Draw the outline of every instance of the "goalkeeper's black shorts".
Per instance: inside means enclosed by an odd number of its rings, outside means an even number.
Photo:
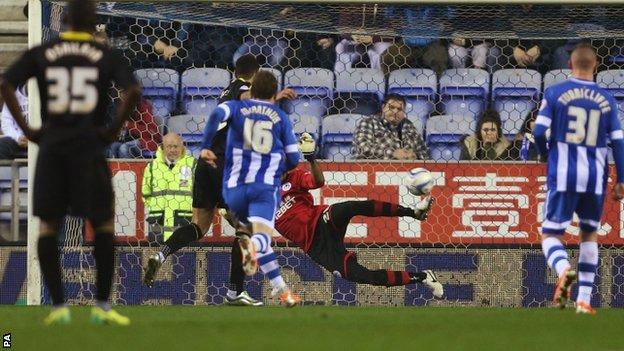
[[[192,206],[195,208],[207,209],[211,210],[217,207],[223,208],[227,208],[222,193],[222,185],[224,166],[223,161],[217,163],[217,168],[213,168],[204,161],[200,159],[197,162],[194,173],[193,188],[193,202]]]
[[[354,254],[346,249],[344,242],[346,227],[342,228],[336,228],[331,219],[336,215],[341,216],[341,203],[328,207],[324,213],[318,219],[313,239],[310,248],[307,252],[307,255],[320,265],[332,273],[337,272],[344,277],[348,261]]]

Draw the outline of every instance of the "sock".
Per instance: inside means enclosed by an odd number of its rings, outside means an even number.
[[[236,295],[240,295],[244,290],[244,284],[245,274],[242,267],[241,256],[242,255],[239,244],[238,233],[237,236],[234,240],[232,247],[231,254],[230,286],[230,290],[236,291]]]
[[[564,247],[559,239],[554,237],[548,237],[542,241],[542,249],[547,261],[547,263],[550,267],[556,271],[558,276],[561,277],[566,268],[570,268],[570,264],[568,260],[568,255]]]
[[[269,235],[262,233],[256,233],[251,238],[252,242],[255,246],[257,254],[266,253],[267,249],[269,249],[271,244],[271,240]]]
[[[412,280],[411,273],[403,271],[396,271],[386,270],[387,282],[384,286],[397,286],[406,285],[413,282]]]
[[[104,302],[108,302],[110,295],[113,278],[114,266],[114,250],[113,241],[114,235],[111,230],[108,228],[95,233],[95,243],[94,254],[96,262],[97,275],[96,280],[96,286],[97,292],[96,297],[97,301]]]
[[[580,251],[578,265],[578,272],[579,276],[578,283],[578,291],[577,302],[583,302],[590,304],[594,281],[597,269],[599,258],[598,246],[597,242],[580,242]]]
[[[368,211],[368,209],[363,207],[364,212],[370,212],[367,214],[362,215],[373,217],[398,216],[415,216],[415,213],[413,209],[392,203],[385,202],[374,200],[363,201],[365,206],[368,201],[373,207]]]
[[[96,305],[102,309],[102,310],[107,311],[111,310],[111,306],[109,302],[107,301],[99,301],[99,299],[96,303]]]
[[[199,239],[203,236],[200,227],[194,223],[190,223],[192,224],[185,225],[176,229],[165,243],[161,250],[162,253],[165,259],[170,255],[176,252],[182,248],[187,246],[191,243]]]
[[[426,273],[422,272],[407,272],[408,276],[409,274],[409,279],[410,283],[419,283],[425,280],[427,276]]]
[[[274,292],[284,291],[287,287],[287,286],[281,274],[279,263],[277,262],[277,258],[270,245],[267,250],[263,253],[258,253],[258,264],[260,267],[260,269],[269,280]]]
[[[65,304],[61,273],[59,253],[56,237],[54,236],[41,236],[38,240],[38,247],[37,247],[41,271],[46,285],[50,293],[53,303],[57,308]]]

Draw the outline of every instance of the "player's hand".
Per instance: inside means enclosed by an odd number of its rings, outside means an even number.
[[[303,155],[306,160],[310,161],[310,162],[314,160],[314,156],[316,151],[316,143],[313,137],[308,133],[304,132],[299,139],[299,148]]]
[[[324,50],[329,48],[333,43],[333,39],[331,38],[322,38],[317,41],[317,45],[319,45]]]
[[[32,142],[37,144],[39,143],[43,133],[41,128],[39,129],[33,129],[29,128],[28,130],[24,131],[24,135],[26,139],[32,141]]]
[[[218,168],[216,162],[217,158],[216,156],[211,150],[207,149],[202,149],[200,153],[200,158],[214,168]]]
[[[294,90],[290,88],[287,88],[277,93],[276,99],[277,101],[285,99],[291,100],[297,97],[297,95]]]
[[[28,139],[24,136],[20,136],[17,141],[17,143],[20,147],[24,148],[27,148],[28,146]]]
[[[613,188],[612,193],[612,199],[616,201],[620,201],[620,200],[624,199],[624,183],[616,183]]]

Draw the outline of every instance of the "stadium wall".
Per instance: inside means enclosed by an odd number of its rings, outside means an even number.
[[[539,249],[510,249],[402,248],[381,248],[355,249],[360,261],[372,268],[415,269],[432,268],[438,272],[439,279],[444,282],[447,296],[445,300],[434,300],[430,292],[420,285],[386,288],[354,284],[323,270],[299,250],[284,248],[276,250],[286,278],[301,295],[306,304],[335,305],[478,306],[497,307],[543,307],[549,305],[556,278],[549,272]],[[154,288],[148,288],[142,284],[142,263],[146,261],[150,250],[125,247],[118,248],[113,300],[119,305],[160,304],[209,305],[222,303],[228,286],[230,255],[229,249],[221,247],[200,247],[184,249],[163,267]],[[624,249],[603,249],[592,299],[594,305],[600,307],[624,307]],[[94,267],[94,259],[90,249],[83,251],[71,249],[62,255],[66,294],[71,303],[83,303],[92,298],[91,292],[95,291],[95,270],[80,268],[85,266]],[[1,247],[0,252],[0,304],[21,304],[26,296],[26,247]],[[276,303],[270,296],[270,285],[258,275],[248,278],[247,287],[251,295],[270,304]],[[572,260],[576,259],[579,250],[572,250]],[[44,302],[49,303],[49,295],[44,291]]]

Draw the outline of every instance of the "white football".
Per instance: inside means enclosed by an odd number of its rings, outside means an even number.
[[[430,172],[423,168],[415,168],[410,170],[405,180],[405,184],[409,192],[414,195],[428,195],[431,191],[434,185],[434,181],[432,176]]]

